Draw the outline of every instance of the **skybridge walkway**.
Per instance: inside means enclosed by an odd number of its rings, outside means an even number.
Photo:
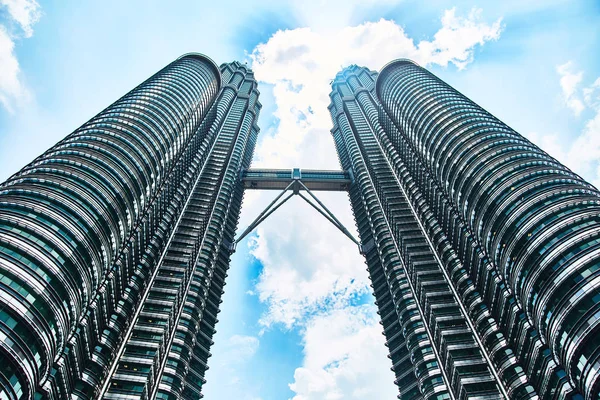
[[[292,188],[294,191],[305,190],[302,186],[314,191],[347,191],[353,179],[351,171],[314,170],[304,170],[296,167],[292,169],[250,169],[242,172],[242,177],[245,189],[276,190],[284,190],[290,183],[295,182]],[[301,181],[304,185],[299,185]]]
[[[231,252],[235,251],[236,245],[262,222],[294,195],[298,195],[356,244],[362,249],[358,241],[343,225],[335,216],[316,196],[312,191],[347,191],[354,180],[352,171],[314,170],[303,170],[299,168],[291,169],[250,169],[241,171],[241,176],[245,189],[266,190],[281,190],[281,192],[256,218],[239,236],[230,246]]]

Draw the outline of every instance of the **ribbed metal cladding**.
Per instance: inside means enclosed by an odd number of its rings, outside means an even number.
[[[215,64],[205,56],[190,54],[176,60],[140,85],[40,156],[0,186],[0,397],[9,399],[32,398],[64,398],[79,393],[84,399],[96,385],[128,320],[127,309],[135,303],[146,282],[142,277],[155,266],[155,258],[163,239],[172,229],[170,212],[193,152],[198,150],[207,125],[214,116],[209,110],[220,88],[220,73]]]
[[[257,122],[261,107],[258,86],[253,73],[247,66],[235,62],[221,66],[224,78],[231,74],[230,84],[222,90],[236,90],[237,97],[225,122],[220,128],[223,138],[231,137],[229,156],[221,167],[212,164],[211,168],[221,168],[222,172],[221,184],[215,194],[212,214],[208,224],[198,263],[195,285],[188,295],[186,303],[193,307],[186,308],[176,331],[174,343],[169,353],[169,359],[162,379],[158,398],[175,400],[183,398],[192,400],[202,397],[201,390],[205,381],[204,376],[208,368],[207,360],[211,355],[209,351],[211,346],[220,305],[229,266],[231,251],[230,246],[234,240],[241,209],[244,191],[241,171],[249,168],[259,133]],[[202,313],[195,312],[202,309]]]
[[[511,360],[520,366],[519,374],[527,377],[541,399],[575,398],[598,399],[600,391],[600,347],[597,342],[600,328],[600,195],[595,188],[493,116],[426,70],[407,60],[398,60],[385,67],[377,79],[376,92],[381,104],[380,118],[392,147],[407,161],[416,185],[423,189],[427,202],[464,267],[465,281],[482,299],[472,305],[484,308],[486,318],[499,329],[503,337],[502,343],[513,355]]]
[[[390,230],[383,221],[382,212],[369,171],[358,142],[354,136],[341,99],[351,93],[345,82],[344,74],[338,74],[332,85],[330,111],[334,126],[332,132],[341,166],[344,170],[352,170],[355,177],[355,184],[351,185],[349,195],[360,238],[377,304],[382,321],[386,343],[389,349],[397,384],[400,390],[400,399],[422,399],[422,393],[427,393],[434,398],[436,392],[444,395],[447,391],[421,315],[417,310],[414,299],[408,287],[406,276],[403,270],[396,266],[400,264],[398,257],[390,258],[387,264],[379,250],[380,245],[395,252]],[[363,80],[374,81],[368,71],[362,71]],[[415,372],[417,369],[422,372],[418,378]]]
[[[345,69],[332,82],[330,111],[334,125],[332,132],[343,173],[352,178],[349,195],[401,399],[548,399],[596,400],[600,398],[600,261],[600,193],[585,181],[432,74],[408,60],[396,60],[377,73],[353,65]],[[0,186],[0,399],[200,399],[244,191],[243,172],[249,167],[259,131],[256,122],[261,107],[254,74],[238,61],[218,67],[204,55],[188,54],[174,61],[32,162]]]
[[[399,399],[499,399],[522,395],[534,390],[523,377],[515,387],[509,387],[500,378],[500,363],[494,361],[490,346],[483,344],[483,337],[490,327],[483,328],[472,320],[469,310],[464,304],[463,293],[456,289],[452,276],[462,267],[425,201],[425,197],[415,185],[408,167],[391,144],[379,120],[378,102],[374,93],[374,72],[352,65],[337,76],[332,85],[330,110],[334,121],[333,135],[343,168],[352,170],[356,180],[350,191],[351,200],[382,321],[400,393]]]
[[[209,145],[204,151],[196,153],[195,163],[198,174],[190,183],[191,193],[182,209],[173,234],[170,238],[146,293],[134,314],[134,324],[128,333],[100,394],[103,399],[202,399],[201,392],[218,314],[229,263],[230,254],[241,206],[244,188],[240,172],[249,167],[259,129],[255,123],[261,106],[258,100],[257,84],[251,71],[239,62],[221,65],[224,85],[215,104],[216,116],[206,136]]]

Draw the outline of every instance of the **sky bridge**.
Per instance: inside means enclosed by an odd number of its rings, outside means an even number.
[[[335,170],[305,170],[298,168],[291,169],[250,169],[241,171],[241,176],[245,189],[268,190],[281,190],[281,192],[256,218],[239,236],[230,246],[230,250],[234,251],[237,244],[275,211],[294,195],[298,195],[335,226],[345,235],[362,249],[359,242],[343,225],[335,216],[316,196],[312,191],[348,191],[354,179],[352,170],[345,171]]]
[[[292,169],[251,169],[242,171],[242,178],[245,189],[276,190],[283,190],[291,183],[295,183],[291,188],[296,192],[300,190],[305,190],[304,186],[310,190],[315,191],[347,191],[353,179],[351,171],[317,170],[313,170],[294,168]],[[300,181],[304,185],[299,185]]]

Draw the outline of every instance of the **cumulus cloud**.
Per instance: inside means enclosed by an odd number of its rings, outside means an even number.
[[[596,187],[600,187],[600,108],[595,110],[595,115],[587,121],[581,133],[572,144],[566,158],[566,165],[573,169],[573,170],[592,182]]]
[[[241,387],[244,383],[240,377],[241,373],[247,366],[258,350],[260,343],[259,339],[255,336],[239,335],[231,335],[224,344],[224,348],[220,353],[217,362],[221,365],[217,366],[219,372],[222,376],[222,382],[229,388],[236,388]],[[250,395],[247,391],[243,391],[244,396],[239,398],[247,400],[260,400]]]
[[[330,81],[342,67],[352,64],[364,65],[372,69],[379,69],[386,63],[397,58],[410,58],[423,65],[434,64],[445,66],[452,64],[462,70],[472,61],[475,49],[488,41],[498,39],[502,29],[501,19],[488,23],[483,20],[481,11],[476,9],[464,16],[459,16],[454,8],[444,12],[441,18],[441,27],[431,40],[414,41],[397,23],[383,19],[333,31],[317,31],[307,28],[278,31],[265,43],[258,45],[250,55],[252,66],[258,80],[271,85],[276,105],[274,115],[278,123],[273,130],[263,137],[256,150],[253,166],[279,168],[298,166],[305,168],[339,168],[330,134],[331,122],[328,112]],[[322,308],[324,303],[337,304],[367,292],[368,282],[362,258],[353,244],[313,210],[300,202],[297,206],[285,205],[258,230],[258,238],[251,243],[254,256],[261,261],[264,267],[256,288],[261,300],[268,305],[268,312],[261,321],[267,326],[280,322],[289,328],[306,316]],[[324,195],[327,204],[352,231],[354,226],[346,194]],[[256,215],[260,211],[256,206],[267,203],[263,194],[253,195],[246,202],[244,215]]]
[[[567,62],[567,63],[557,66],[556,69],[560,77],[560,87],[561,85],[563,99],[568,108],[570,108],[577,117],[585,108],[584,104],[577,92],[577,90],[583,78],[583,71],[575,72],[573,70],[573,65],[572,61]]]
[[[294,400],[377,399],[392,399],[398,394],[391,383],[395,377],[389,368],[381,368],[381,360],[385,359],[386,349],[377,316],[373,306],[361,306],[336,310],[316,317],[309,322],[304,333],[304,361],[302,367],[296,369],[290,389],[295,392]]]
[[[393,398],[396,394],[381,328],[374,306],[358,306],[371,291],[364,261],[353,243],[300,199],[292,199],[261,225],[249,243],[252,253],[261,263],[263,268],[253,291],[268,308],[259,322],[267,329],[276,325],[288,329],[300,329],[304,342],[305,359],[302,366],[296,370],[294,380],[290,387],[296,394],[295,400],[353,398]],[[442,13],[439,31],[428,40],[415,41],[396,23],[384,19],[355,26],[330,29],[303,28],[276,32],[266,43],[258,45],[248,57],[258,80],[272,90],[276,107],[274,113],[276,124],[265,131],[256,150],[253,167],[340,169],[329,129],[333,126],[328,112],[330,81],[345,65],[356,64],[376,70],[395,58],[410,58],[422,65],[436,64],[464,69],[472,62],[476,49],[485,43],[499,38],[503,21],[485,22],[479,9],[462,16],[452,9]],[[358,236],[346,193],[320,193],[319,197],[354,235]],[[247,225],[276,194],[249,191],[246,195],[241,225]]]
[[[582,130],[575,138],[567,143],[561,143],[559,135],[549,134],[529,133],[528,137],[551,155],[595,185],[600,188],[600,77],[588,86],[583,82],[584,72],[580,71],[575,72],[572,60],[556,67],[557,72],[560,78],[560,85],[565,105],[578,116],[582,114],[591,116],[584,121]]]
[[[437,64],[445,66],[449,63],[453,63],[460,69],[464,69],[467,65],[473,61],[474,53],[474,49],[476,45],[482,45],[486,42],[492,40],[497,40],[500,36],[502,26],[500,18],[491,25],[481,21],[482,9],[472,9],[467,17],[461,17],[456,15],[456,8],[445,11],[442,20],[442,27],[434,36],[434,41],[423,41],[418,44],[419,54],[418,59],[427,64]]]
[[[33,25],[40,19],[40,8],[38,3],[34,0],[0,0],[0,11],[5,9],[7,17],[5,24],[0,24],[0,102],[9,112],[13,112],[13,105],[24,100],[29,96],[27,88],[22,81],[20,67],[15,52],[15,44],[14,40],[23,37],[27,38],[32,36],[33,32]]]
[[[25,37],[31,37],[33,34],[33,25],[38,22],[41,16],[40,5],[34,0],[0,0],[0,6],[6,7],[9,14],[16,24],[18,24]]]
[[[253,336],[239,335],[232,335],[227,342],[227,350],[225,358],[226,358],[230,364],[233,361],[240,363],[248,360],[257,352],[259,345],[259,339]]]
[[[256,291],[261,301],[267,305],[267,312],[261,318],[260,323],[266,327],[279,323],[289,329],[307,318],[328,308],[345,306],[362,294],[368,294],[368,281],[364,263],[355,245],[332,225],[299,199],[295,199],[278,211],[277,217],[268,222],[258,230],[258,234],[252,241],[252,253],[264,266],[263,271],[256,285]],[[347,227],[352,228],[353,224],[349,203],[345,194],[339,193],[334,195],[320,196],[337,215]]]
[[[19,77],[20,73],[19,63],[14,53],[14,43],[4,27],[0,24],[0,102],[8,111],[12,111],[11,104],[12,100],[21,98],[26,94],[26,90]]]
[[[587,105],[588,106],[593,109],[600,109],[600,76],[593,84],[588,87],[584,88],[582,92],[584,100]]]
[[[526,137],[549,154],[560,162],[567,165],[570,163],[569,159],[569,155],[567,150],[564,145],[561,141],[561,136],[555,133],[551,134],[542,134],[538,132],[531,132],[524,135],[527,136]]]

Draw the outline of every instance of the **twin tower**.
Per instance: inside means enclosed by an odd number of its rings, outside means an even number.
[[[201,54],[187,54],[174,61],[73,132],[0,185],[0,399],[200,399],[213,336],[245,188],[286,188],[300,194],[321,190],[347,190],[360,236],[359,248],[367,264],[400,399],[559,399],[598,400],[600,389],[600,193],[597,189],[428,71],[408,60],[392,61],[379,73],[353,65],[339,72],[332,83],[331,100],[332,133],[342,171],[248,171],[259,131],[256,121],[261,107],[255,78],[249,68],[237,62],[218,66]],[[334,223],[338,222],[328,209],[322,213]]]

